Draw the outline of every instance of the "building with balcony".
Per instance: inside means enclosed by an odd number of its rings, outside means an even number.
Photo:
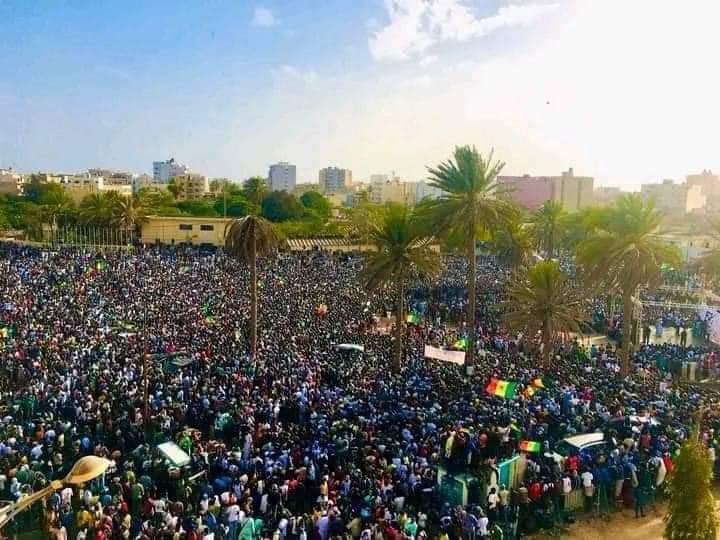
[[[352,172],[348,169],[344,169],[336,167],[327,167],[320,170],[318,175],[320,188],[322,192],[327,194],[334,193],[345,193],[352,183]]]
[[[293,192],[296,186],[297,177],[296,172],[296,166],[287,162],[279,162],[269,167],[268,180],[268,184],[271,191],[284,191],[289,193]]]

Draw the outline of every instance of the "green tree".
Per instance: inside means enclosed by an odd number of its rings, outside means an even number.
[[[370,232],[370,242],[376,249],[367,253],[362,276],[362,280],[366,288],[371,291],[384,286],[394,286],[396,294],[396,314],[395,343],[393,367],[397,371],[401,368],[405,321],[405,288],[408,279],[434,275],[439,271],[440,263],[439,256],[430,248],[430,238],[424,235],[417,219],[405,206],[391,205],[384,209],[379,223]]]
[[[248,201],[253,205],[253,214],[258,215],[260,214],[264,200],[268,196],[269,192],[268,186],[265,179],[260,177],[255,176],[247,179],[243,184],[243,194]]]
[[[229,217],[242,217],[252,213],[253,206],[245,197],[242,193],[237,193],[239,194],[228,195],[227,198],[220,198],[215,200],[213,206],[218,215],[221,215]]]
[[[565,213],[562,218],[561,223],[561,231],[560,244],[562,248],[569,252],[575,252],[577,248],[582,241],[595,234],[604,218],[604,209],[600,207],[587,207],[571,213]]]
[[[314,191],[310,191],[305,193],[300,197],[300,201],[304,208],[314,213],[314,215],[321,219],[329,219],[331,212],[331,204],[328,199],[318,192]]]
[[[294,195],[288,193],[283,191],[274,191],[267,196],[262,202],[262,216],[273,222],[281,222],[289,220],[296,220],[301,218],[304,213],[303,207]]]
[[[666,245],[654,236],[660,224],[661,216],[652,202],[646,203],[637,195],[625,195],[617,200],[614,205],[605,209],[596,234],[579,245],[577,252],[577,260],[583,271],[588,283],[596,285],[611,293],[618,291],[622,297],[623,311],[623,335],[621,353],[622,373],[628,375],[632,349],[633,309],[633,298],[641,287],[656,284],[661,280],[661,264],[675,264],[679,259],[679,255],[674,246]]]
[[[188,200],[178,201],[175,206],[183,213],[196,217],[217,217],[220,215],[216,210],[214,205],[211,201],[204,199],[190,199]]]
[[[545,258],[552,258],[556,256],[556,250],[560,244],[562,231],[562,226],[565,213],[560,202],[548,200],[535,212],[531,215],[530,224],[533,238],[536,246],[543,254]]]
[[[148,221],[148,216],[146,210],[141,201],[138,197],[122,197],[116,203],[113,209],[113,214],[111,220],[112,225],[129,233],[136,233],[140,227]]]
[[[366,196],[358,197],[356,205],[351,208],[344,208],[341,210],[342,216],[342,229],[345,235],[360,241],[365,245],[370,244],[369,236],[371,231],[378,223],[383,212],[383,207],[369,202]]]
[[[496,229],[491,234],[487,245],[490,251],[503,263],[516,268],[525,265],[528,261],[532,252],[532,240],[529,233],[522,220],[522,216],[518,212],[518,215]]]
[[[250,346],[253,359],[256,359],[257,342],[257,257],[272,257],[276,252],[280,242],[279,238],[272,224],[261,217],[250,215],[238,220],[234,220],[226,230],[225,243],[225,248],[228,253],[247,265],[250,270],[250,295],[251,299],[250,334]]]
[[[714,500],[711,490],[712,465],[707,449],[694,437],[684,443],[674,463],[674,468],[668,482],[670,497],[668,512],[665,518],[666,524],[664,537],[669,540],[698,540],[715,539],[717,534],[717,521]]]
[[[573,286],[557,261],[545,260],[534,265],[525,272],[518,273],[508,287],[507,300],[503,305],[505,313],[504,317],[506,325],[515,331],[523,332],[530,341],[540,331],[543,351],[543,364],[546,369],[551,368],[551,353],[559,336],[569,332],[581,333],[585,318],[584,300],[578,288]]]
[[[497,178],[505,163],[494,161],[492,150],[486,160],[474,147],[462,146],[455,149],[454,158],[440,164],[435,168],[429,168],[430,185],[441,190],[444,194],[438,198],[424,202],[421,206],[426,222],[432,225],[436,234],[444,236],[458,234],[462,236],[465,246],[464,252],[468,261],[469,269],[467,280],[468,298],[467,314],[468,328],[468,343],[466,353],[466,363],[470,365],[474,364],[476,323],[476,295],[477,263],[475,251],[477,238],[480,233],[491,231],[510,220],[513,213],[512,205],[496,196],[499,192]]]
[[[79,214],[80,222],[84,225],[99,227],[105,227],[109,226],[115,214],[117,206],[122,198],[114,191],[92,193],[84,197],[81,202],[79,208]]]
[[[167,190],[152,188],[143,188],[137,194],[139,201],[149,215],[166,216],[177,216],[183,213],[176,207],[176,200],[173,194]]]

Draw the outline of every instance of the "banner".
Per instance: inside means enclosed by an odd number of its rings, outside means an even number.
[[[426,344],[424,353],[425,357],[463,365],[465,361],[465,351],[455,351],[447,350],[427,345]]]

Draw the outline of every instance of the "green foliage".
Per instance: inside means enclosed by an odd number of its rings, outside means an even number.
[[[508,288],[508,300],[504,303],[505,321],[508,328],[521,332],[531,338],[541,331],[544,346],[543,353],[545,367],[549,367],[551,348],[557,337],[563,333],[571,332],[580,333],[585,318],[584,299],[579,288],[570,283],[567,275],[561,270],[558,261],[546,260],[536,264],[523,273],[517,274]]]
[[[531,216],[530,223],[530,228],[533,240],[537,248],[543,253],[546,258],[552,258],[556,256],[556,250],[560,243],[562,232],[563,218],[564,220],[565,213],[560,202],[548,200]]]
[[[262,216],[273,222],[280,222],[300,219],[304,213],[303,207],[295,196],[283,191],[274,191],[263,200],[261,205],[262,211]]]
[[[532,252],[533,243],[529,232],[518,215],[518,219],[513,219],[495,229],[487,243],[489,250],[501,261],[513,267],[517,267],[526,263]]]
[[[252,205],[252,214],[259,214],[261,211],[263,202],[269,194],[269,190],[265,179],[260,177],[249,177],[243,184],[242,192],[245,197]]]
[[[337,223],[333,222],[324,222],[317,220],[311,220],[306,219],[297,221],[287,221],[275,224],[275,228],[283,238],[321,238],[338,236],[340,233],[340,229]]]
[[[318,192],[314,191],[310,191],[303,194],[300,198],[301,204],[308,210],[313,211],[314,215],[322,219],[326,219],[330,216],[331,210],[331,205],[328,199]]]
[[[562,248],[570,252],[574,252],[582,241],[595,234],[600,224],[604,219],[605,208],[597,207],[587,207],[571,213],[565,213],[561,220],[561,228],[560,244]]]
[[[712,466],[707,449],[694,438],[684,443],[674,463],[674,468],[669,480],[670,503],[666,521],[664,537],[670,540],[696,540],[715,539],[717,532],[717,521],[713,496],[710,489],[712,472]]]
[[[218,216],[223,216],[227,210],[227,217],[242,217],[252,213],[252,205],[242,193],[232,194],[233,195],[228,194],[225,198],[221,197],[215,200],[213,207]]]
[[[66,202],[70,200],[70,198],[62,185],[58,183],[42,183],[37,179],[31,176],[31,180],[25,188],[25,198],[30,202],[41,205],[54,204],[58,204]]]
[[[191,199],[189,200],[178,201],[176,205],[181,212],[192,216],[201,217],[217,217],[222,215],[217,212],[212,202],[205,199]]]
[[[144,188],[138,192],[137,197],[148,215],[167,216],[178,216],[183,214],[176,206],[176,201],[174,196],[171,192],[167,190],[148,188]]]
[[[120,197],[115,191],[103,192],[89,194],[82,199],[79,208],[79,216],[80,222],[84,225],[98,226],[105,227],[110,226],[114,214]]]

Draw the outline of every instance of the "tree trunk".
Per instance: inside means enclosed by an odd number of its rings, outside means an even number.
[[[393,368],[395,372],[399,372],[402,364],[404,328],[405,324],[404,315],[404,278],[400,277],[398,286],[396,332],[395,339],[395,348],[394,353]]]
[[[476,286],[477,264],[475,249],[475,236],[474,234],[475,228],[473,223],[471,234],[469,236],[468,255],[469,269],[467,290],[468,288],[467,327],[468,342],[466,349],[466,355],[465,362],[466,366],[474,366],[475,346],[476,305]]]
[[[632,316],[633,312],[632,295],[632,290],[623,290],[623,328],[622,345],[620,357],[621,363],[621,374],[624,376],[628,376],[630,369],[630,356],[632,349],[632,335],[633,325]]]
[[[548,371],[551,367],[551,335],[549,321],[546,319],[543,323],[542,339],[543,341],[543,368]]]
[[[251,279],[251,300],[250,337],[251,353],[254,361],[256,359],[257,345],[257,279],[256,256],[256,238],[253,236],[250,261]]]

